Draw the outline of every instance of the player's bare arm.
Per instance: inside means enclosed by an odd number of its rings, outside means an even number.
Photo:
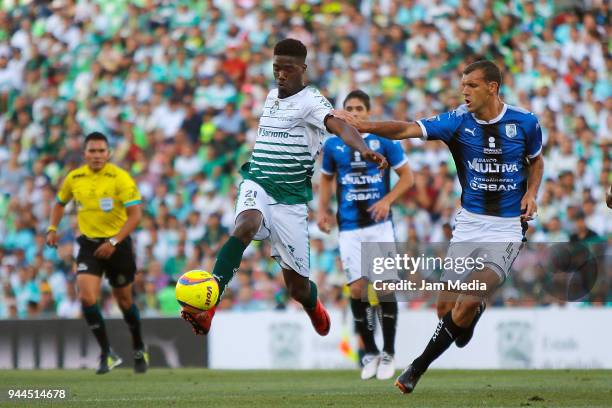
[[[50,223],[49,227],[47,231],[46,242],[48,246],[53,247],[57,247],[58,241],[57,231],[57,227],[63,216],[64,212],[64,206],[57,202],[56,202],[51,210]]]
[[[360,132],[365,133],[373,133],[392,140],[401,140],[409,138],[418,138],[422,137],[422,131],[420,127],[416,122],[394,121],[366,121],[360,120],[350,113],[342,110],[333,110],[332,114],[336,117],[343,120],[355,128]]]
[[[328,116],[325,123],[329,131],[341,137],[348,146],[358,151],[365,160],[371,161],[376,163],[379,165],[379,169],[385,169],[388,165],[386,158],[382,155],[370,149],[364,142],[358,130],[353,126],[352,126],[345,121],[334,116]]]
[[[521,201],[521,209],[523,212],[522,219],[527,221],[532,219],[534,214],[537,210],[537,205],[536,200],[537,194],[543,175],[544,163],[541,154],[531,159],[528,169],[527,191]]]
[[[612,209],[612,187],[611,185],[607,193],[606,198],[606,202],[608,207]]]
[[[126,208],[127,220],[119,232],[114,238],[115,244],[113,245],[109,239],[98,247],[94,253],[94,256],[104,259],[110,258],[115,251],[117,243],[121,242],[133,232],[140,222],[142,217],[142,209],[140,204],[133,205]]]
[[[400,197],[411,188],[414,183],[414,176],[408,164],[405,164],[395,170],[399,177],[398,181],[392,189],[384,197],[369,208],[368,210],[376,221],[379,221],[386,218],[388,215],[392,204]]]
[[[319,184],[319,202],[317,214],[317,224],[320,230],[326,233],[330,233],[333,220],[329,206],[332,194],[332,187],[335,176],[321,173]]]

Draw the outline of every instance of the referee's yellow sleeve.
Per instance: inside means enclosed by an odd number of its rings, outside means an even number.
[[[120,172],[118,177],[117,184],[117,191],[119,199],[123,204],[125,208],[134,205],[141,204],[142,200],[140,193],[137,186],[135,182],[130,175],[126,172]]]
[[[64,180],[60,189],[57,194],[56,199],[57,202],[62,205],[65,205],[71,200],[73,196],[72,192],[71,173],[69,173]]]

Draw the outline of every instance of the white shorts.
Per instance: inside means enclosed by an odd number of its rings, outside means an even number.
[[[240,185],[235,212],[234,223],[241,212],[254,209],[259,211],[263,216],[263,221],[253,240],[262,240],[269,239],[272,247],[272,257],[285,269],[291,269],[305,277],[309,277],[310,273],[309,266],[309,237],[307,217],[308,213],[306,204],[282,204],[277,202],[258,184],[251,180],[244,180]]]
[[[508,275],[512,265],[520,250],[524,239],[524,234],[520,217],[498,217],[472,213],[462,208],[456,216],[453,234],[447,254],[447,258],[457,259],[462,258],[482,258],[485,266],[496,272],[503,282]],[[441,278],[442,282],[454,279],[465,279],[470,273],[460,273],[455,270],[445,270]]]
[[[370,271],[366,271],[362,275],[362,249],[361,244],[365,242],[395,243],[395,237],[393,225],[391,221],[377,224],[363,228],[339,232],[339,247],[342,264],[349,284],[354,282],[363,277],[367,277]],[[394,256],[394,254],[388,254],[388,243],[385,247],[380,249],[380,256]]]

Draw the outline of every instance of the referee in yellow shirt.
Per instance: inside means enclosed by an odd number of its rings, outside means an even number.
[[[135,182],[127,172],[109,162],[110,156],[108,141],[105,135],[97,131],[86,136],[84,154],[86,164],[70,172],[66,177],[57,195],[56,203],[52,209],[50,223],[47,234],[47,244],[55,248],[58,242],[57,227],[64,213],[64,206],[73,199],[77,209],[78,224],[81,235],[77,239],[79,250],[77,257],[77,284],[84,317],[101,347],[100,363],[96,373],[103,375],[122,362],[121,358],[111,349],[106,332],[104,321],[97,302],[100,291],[102,275],[105,273],[126,322],[132,334],[134,353],[134,372],[145,373],[148,365],[148,355],[142,339],[139,309],[132,301],[132,286],[136,269],[135,257],[129,235],[139,224],[142,214],[140,193]]]

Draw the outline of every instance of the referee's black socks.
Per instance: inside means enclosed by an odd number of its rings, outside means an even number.
[[[440,356],[443,352],[447,350],[457,337],[463,333],[466,329],[460,327],[453,322],[452,317],[452,311],[449,311],[439,322],[433,335],[422,354],[412,362],[412,366],[420,373],[425,372],[431,363]]]
[[[84,317],[86,321],[93,333],[101,349],[102,354],[107,355],[110,353],[110,346],[106,332],[105,327],[104,321],[99,308],[97,304],[92,304],[94,305],[86,306],[82,305],[82,310]]]
[[[355,299],[351,298],[351,308],[353,313],[356,331],[361,337],[363,341],[366,354],[378,354],[379,351],[376,345],[374,337],[374,322],[375,316],[372,315],[368,318],[367,310],[370,306],[368,302],[364,302],[360,299]]]
[[[122,310],[123,315],[124,319],[128,326],[132,335],[133,347],[136,350],[140,350],[144,348],[144,344],[142,338],[140,318],[139,310],[135,303],[132,303],[131,307],[126,310]]]

